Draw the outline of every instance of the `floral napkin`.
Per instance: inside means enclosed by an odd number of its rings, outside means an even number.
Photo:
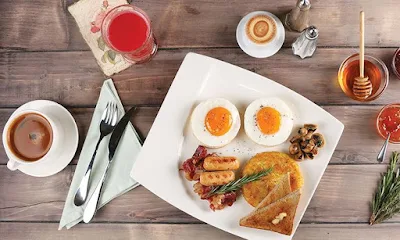
[[[119,5],[129,4],[126,0],[81,0],[67,8],[75,19],[79,27],[81,34],[92,51],[98,63],[105,75],[109,76],[115,73],[117,73],[127,68],[133,64],[126,61],[121,55],[110,49],[106,46],[101,36],[101,32],[100,30],[102,21],[108,11]]]

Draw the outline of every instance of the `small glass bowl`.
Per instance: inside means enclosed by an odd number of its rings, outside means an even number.
[[[379,129],[379,119],[381,115],[384,110],[391,107],[395,107],[400,108],[400,104],[399,103],[395,103],[393,104],[389,104],[383,107],[379,112],[376,119],[376,123],[375,126],[378,133],[382,138],[386,140],[387,136],[387,134],[386,133],[382,133]],[[400,139],[399,141],[392,140],[390,137],[389,142],[391,143],[398,144],[400,143]]]
[[[392,69],[397,78],[400,79],[400,74],[397,69],[396,66],[396,56],[399,56],[398,59],[399,59],[398,61],[400,62],[400,48],[398,48],[395,52],[393,56],[392,63]],[[400,63],[398,64],[400,65]]]
[[[378,90],[367,98],[365,99],[361,99],[357,98],[352,94],[352,90],[346,88],[350,87],[345,85],[340,79],[342,79],[344,75],[344,70],[348,65],[354,61],[358,61],[359,59],[359,55],[358,53],[350,56],[345,59],[340,66],[338,73],[338,78],[339,84],[343,92],[349,97],[357,101],[366,102],[368,102],[376,99],[379,98],[384,91],[388,85],[389,81],[389,73],[387,68],[384,62],[374,57],[367,55],[364,56],[365,61],[369,61],[370,62],[379,68],[381,79],[380,85]]]

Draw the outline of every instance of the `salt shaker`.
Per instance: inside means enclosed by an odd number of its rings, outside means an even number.
[[[294,31],[301,32],[306,28],[309,26],[309,12],[311,5],[309,0],[298,0],[296,4],[296,7],[291,10],[292,11],[288,13],[285,18],[285,25],[289,30]]]
[[[311,27],[306,28],[301,34],[295,41],[292,45],[292,49],[294,54],[299,56],[303,59],[307,57],[311,57],[315,51],[317,46],[318,33],[318,29],[314,26],[309,26]]]

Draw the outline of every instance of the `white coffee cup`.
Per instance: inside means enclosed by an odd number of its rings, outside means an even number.
[[[285,30],[283,25],[279,18],[273,14],[265,11],[256,11],[248,14],[242,18],[237,27],[236,32],[236,39],[238,44],[243,51],[250,56],[257,58],[264,58],[269,57],[277,53],[282,46],[284,42],[285,38]],[[270,17],[274,23],[276,27],[276,31],[273,38],[269,42],[262,44],[258,44],[249,39],[248,35],[246,33],[247,24],[251,19],[258,15],[264,15]]]
[[[64,133],[61,125],[57,118],[49,114],[42,111],[32,110],[24,110],[17,113],[12,114],[5,125],[2,136],[3,145],[6,153],[9,159],[7,163],[8,168],[13,171],[18,169],[22,165],[34,165],[40,162],[45,162],[58,157],[58,155],[62,146],[62,141]],[[9,145],[8,134],[10,130],[11,124],[17,119],[23,115],[30,114],[28,113],[32,113],[40,115],[48,121],[51,127],[53,136],[51,145],[48,151],[44,156],[37,160],[33,161],[27,161],[14,154]]]

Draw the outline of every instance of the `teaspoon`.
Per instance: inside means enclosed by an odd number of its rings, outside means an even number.
[[[389,142],[390,137],[390,133],[389,133],[387,138],[384,143],[379,153],[378,152],[377,160],[380,164],[381,163],[384,161],[387,147]]]

